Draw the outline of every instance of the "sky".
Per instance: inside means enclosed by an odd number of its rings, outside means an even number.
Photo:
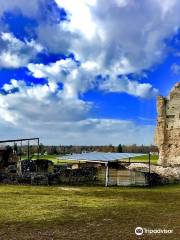
[[[51,0],[0,0],[0,139],[6,139],[40,137],[40,141],[45,144],[70,145],[139,144],[153,144],[157,113],[156,112],[156,99],[157,95],[167,96],[170,90],[176,82],[180,81],[180,0],[174,0]]]

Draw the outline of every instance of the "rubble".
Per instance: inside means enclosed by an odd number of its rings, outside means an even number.
[[[18,176],[19,182],[24,183],[29,183],[33,185],[48,185],[49,183],[49,177],[54,171],[53,167],[53,163],[52,161],[40,159],[41,160],[23,160],[18,162],[17,166],[18,172]]]
[[[16,164],[18,160],[18,158],[16,154],[11,147],[7,146],[8,147],[1,148],[0,151],[0,181],[4,183],[17,183],[17,169]]]
[[[168,181],[169,182],[180,182],[180,167],[165,167],[157,165],[151,165],[150,171],[152,175],[152,173],[154,173],[158,175],[162,178],[162,183],[164,180],[164,182]],[[149,169],[149,165],[144,163],[131,163],[127,168],[131,170],[137,170],[148,171]]]

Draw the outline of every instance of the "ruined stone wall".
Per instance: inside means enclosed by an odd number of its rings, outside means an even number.
[[[159,164],[164,165],[162,166],[176,165],[180,165],[180,82],[174,86],[174,87],[167,98],[161,97],[163,96],[158,96],[157,103],[157,111],[158,113],[157,126],[155,134],[155,141],[159,149]]]

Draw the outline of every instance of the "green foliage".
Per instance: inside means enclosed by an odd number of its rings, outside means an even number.
[[[18,152],[18,148],[17,143],[14,143],[14,151],[17,152]]]
[[[138,156],[131,158],[131,161],[140,162],[148,162],[149,161],[149,157],[148,154],[146,155]],[[151,164],[157,164],[158,156],[156,155],[151,155],[150,158]]]
[[[120,143],[117,148],[117,152],[120,153],[122,153],[122,145]]]
[[[45,152],[45,148],[43,144],[41,143],[40,142],[39,148],[39,152],[40,154],[44,154]]]

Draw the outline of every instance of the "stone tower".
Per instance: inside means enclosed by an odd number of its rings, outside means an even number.
[[[159,149],[159,164],[165,166],[176,165],[180,165],[180,82],[178,82],[173,88],[167,98],[161,97],[163,96],[158,96],[157,103],[157,113],[158,111],[157,125],[155,135],[155,141]]]

